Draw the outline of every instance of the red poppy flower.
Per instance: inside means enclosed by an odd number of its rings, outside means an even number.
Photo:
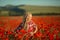
[[[19,30],[15,31],[18,33],[19,33]]]
[[[53,32],[54,34],[58,34],[59,31],[58,30],[54,30]]]
[[[27,32],[23,29],[22,29],[19,31],[23,34],[25,34]]]
[[[29,40],[29,38],[27,36],[25,40]]]
[[[36,33],[35,33],[34,37],[37,38],[37,37],[41,37],[42,35],[42,33],[38,32]]]
[[[12,33],[11,31],[7,31],[8,36],[9,34],[13,34]]]
[[[0,31],[4,31],[4,28],[2,27],[0,27]]]
[[[45,30],[45,32],[44,30],[45,34],[49,35],[48,34],[50,33],[49,30]]]
[[[0,33],[0,37],[2,37],[3,39],[4,35],[3,33],[2,33]]]
[[[51,33],[49,33],[49,36],[50,40],[53,40],[54,39],[54,35]]]
[[[22,35],[20,34],[18,34],[18,38],[22,38]]]
[[[57,34],[56,36],[56,40],[60,40],[60,36],[59,38]]]
[[[5,40],[10,40],[7,38],[5,38]]]

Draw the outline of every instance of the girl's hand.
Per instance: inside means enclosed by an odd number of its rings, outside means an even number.
[[[31,36],[33,36],[35,34],[32,32],[30,32]]]

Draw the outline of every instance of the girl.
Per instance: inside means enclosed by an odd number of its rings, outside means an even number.
[[[36,33],[38,29],[37,30],[37,26],[32,20],[32,14],[29,12],[28,11],[25,15],[25,18],[24,29],[27,33],[27,34],[23,35],[27,37],[30,36],[28,35],[32,36]]]

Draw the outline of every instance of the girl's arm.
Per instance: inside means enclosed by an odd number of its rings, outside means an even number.
[[[35,31],[34,32],[30,32],[32,36],[38,31],[38,29],[36,25],[35,27]]]
[[[35,26],[35,31],[32,33],[36,33],[38,30],[37,26]]]
[[[38,30],[37,25],[32,21],[34,26],[33,26],[35,29],[33,33],[33,34],[37,32]]]

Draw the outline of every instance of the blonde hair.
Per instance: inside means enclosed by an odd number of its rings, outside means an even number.
[[[32,15],[31,12],[26,12],[24,15],[24,20],[23,18],[24,22],[24,29],[26,29],[27,28],[26,21],[27,16]]]

